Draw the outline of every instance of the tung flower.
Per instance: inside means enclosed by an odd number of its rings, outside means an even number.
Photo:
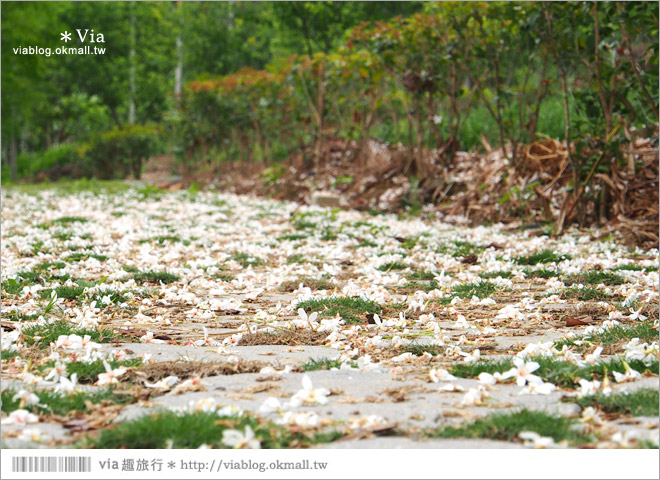
[[[37,416],[23,409],[18,409],[13,411],[5,418],[1,419],[1,424],[6,425],[24,425],[32,423],[37,423],[39,420]]]
[[[302,380],[302,389],[297,392],[291,399],[289,403],[291,406],[296,407],[305,404],[325,404],[328,402],[327,397],[330,393],[326,388],[314,388],[311,379],[306,374]]]
[[[429,378],[435,383],[442,381],[449,381],[456,380],[456,377],[450,374],[447,370],[443,369],[437,369],[433,368],[429,373]]]
[[[98,375],[98,379],[95,384],[98,386],[105,386],[114,384],[118,382],[118,378],[126,373],[126,369],[122,368],[118,368],[113,370],[111,366],[105,361],[102,362],[107,373],[102,373]]]
[[[538,363],[532,361],[526,362],[520,358],[514,358],[513,362],[515,367],[502,374],[502,379],[514,377],[516,378],[516,382],[519,386],[523,386],[528,383],[543,383],[541,378],[532,373],[540,367]]]
[[[256,438],[254,433],[250,426],[246,426],[244,433],[232,429],[224,430],[222,438],[222,443],[235,449],[257,449],[261,448],[261,442]]]

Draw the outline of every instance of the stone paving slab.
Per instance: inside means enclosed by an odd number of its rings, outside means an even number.
[[[439,439],[415,440],[404,437],[379,437],[375,438],[368,438],[360,440],[344,441],[338,441],[328,445],[320,445],[314,448],[325,449],[331,448],[334,449],[525,449],[522,445],[513,443],[479,439]]]
[[[560,402],[561,393],[557,392],[548,396],[532,395],[518,395],[519,387],[511,385],[497,385],[489,394],[492,398],[483,406],[468,406],[460,404],[465,392],[440,392],[441,384],[428,383],[413,379],[395,380],[389,372],[356,372],[344,370],[332,371],[316,371],[307,373],[315,387],[329,388],[332,392],[326,405],[303,405],[293,411],[310,411],[337,421],[345,421],[364,415],[377,415],[389,422],[396,422],[407,428],[424,428],[438,425],[456,418],[473,418],[490,414],[494,407],[501,412],[524,408],[568,415],[578,414],[582,409],[576,404]],[[260,376],[255,374],[242,374],[210,377],[202,379],[207,391],[179,394],[169,393],[153,399],[150,403],[151,409],[175,407],[184,407],[203,398],[211,398],[223,405],[233,405],[247,411],[257,411],[268,397],[277,397],[283,404],[300,389],[303,374],[291,373],[283,377],[261,382],[254,381]],[[138,405],[130,405],[123,409],[116,421],[131,419],[150,411]],[[478,385],[478,380],[459,379],[450,383],[463,387],[465,391]],[[269,416],[275,420],[278,415],[274,413]]]
[[[152,359],[156,361],[175,361],[182,360],[212,362],[219,362],[226,361],[228,357],[236,355],[243,360],[252,361],[256,360],[278,365],[298,365],[313,359],[336,359],[341,352],[331,348],[319,346],[288,346],[272,345],[250,346],[234,346],[227,349],[230,355],[219,355],[217,347],[202,347],[178,345],[167,345],[150,343],[129,343],[125,344],[102,345],[101,350],[108,352],[115,350],[125,350],[131,352],[130,355],[140,356],[144,354],[150,354]]]
[[[71,441],[72,437],[69,430],[57,423],[52,423],[42,422],[38,424],[18,425],[2,425],[2,442],[3,448],[52,448],[50,442],[37,442],[21,439],[14,436],[27,429],[33,430],[34,429],[38,430],[42,435],[50,437],[51,440],[57,442],[59,441],[64,442]]]

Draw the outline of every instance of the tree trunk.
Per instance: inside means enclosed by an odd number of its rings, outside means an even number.
[[[423,134],[424,136],[422,115],[420,102],[418,102],[416,110],[417,123],[416,142],[416,146],[415,159],[416,165],[417,175],[422,176],[426,174],[423,161]]]
[[[135,96],[136,92],[135,79],[136,70],[135,61],[135,46],[136,42],[135,37],[135,24],[134,5],[131,3],[130,30],[130,43],[129,60],[130,64],[129,79],[129,102],[128,123],[132,125],[135,124]]]
[[[138,180],[140,179],[141,175],[143,161],[144,160],[140,157],[133,159],[133,174],[135,179]]]
[[[21,129],[20,148],[19,152],[25,152],[28,150],[27,143],[28,134],[28,130],[27,126],[25,126]]]
[[[177,105],[180,100],[180,96],[182,92],[182,83],[183,61],[183,46],[182,41],[180,33],[176,39],[177,63],[175,70],[175,94]]]
[[[182,34],[183,26],[182,5],[179,1],[176,6],[176,12],[178,23],[178,30],[176,40],[176,44],[177,64],[175,70],[175,88],[174,90],[177,104],[179,103],[182,90],[183,60],[183,45]]]
[[[17,182],[17,141],[15,133],[12,133],[9,149],[9,159],[11,171],[11,178],[12,182]]]
[[[324,69],[321,64],[318,75],[316,107],[318,124],[318,134],[315,147],[315,153],[314,166],[318,167],[322,157],[323,141],[324,117]]]
[[[566,76],[566,71],[562,68],[560,71],[560,78],[562,87],[565,128],[565,141],[567,152],[567,163],[571,166],[573,173],[573,187],[574,189],[572,195],[577,203],[581,189],[579,173],[577,167],[573,162],[570,150],[570,113],[568,101],[568,96]],[[565,201],[555,230],[557,235],[561,235],[563,231],[565,222],[572,209],[565,211],[564,208],[567,204],[569,193],[566,193]]]

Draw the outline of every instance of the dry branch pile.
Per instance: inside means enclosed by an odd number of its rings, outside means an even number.
[[[658,156],[657,139],[636,139],[622,152],[628,163],[623,168],[612,161],[608,173],[596,173],[581,196],[566,191],[574,178],[566,145],[552,139],[544,139],[519,149],[519,161],[511,162],[501,149],[493,149],[485,143],[487,153],[457,152],[449,162],[441,151],[424,150],[423,155],[424,174],[410,170],[409,150],[401,145],[391,145],[375,140],[363,143],[334,138],[324,142],[319,158],[312,148],[293,154],[285,164],[280,177],[270,183],[264,180],[264,169],[256,173],[253,165],[248,168],[232,168],[232,172],[223,172],[216,185],[237,193],[251,193],[310,204],[312,193],[320,191],[332,192],[340,196],[342,206],[363,210],[374,209],[399,213],[406,208],[430,204],[448,220],[462,215],[472,225],[488,222],[498,222],[530,224],[545,222],[550,225],[578,223],[582,226],[606,225],[621,232],[628,242],[648,246],[658,246]]]

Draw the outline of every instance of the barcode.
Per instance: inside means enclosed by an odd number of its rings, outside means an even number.
[[[24,456],[12,458],[12,472],[91,472],[91,457],[70,457]]]

